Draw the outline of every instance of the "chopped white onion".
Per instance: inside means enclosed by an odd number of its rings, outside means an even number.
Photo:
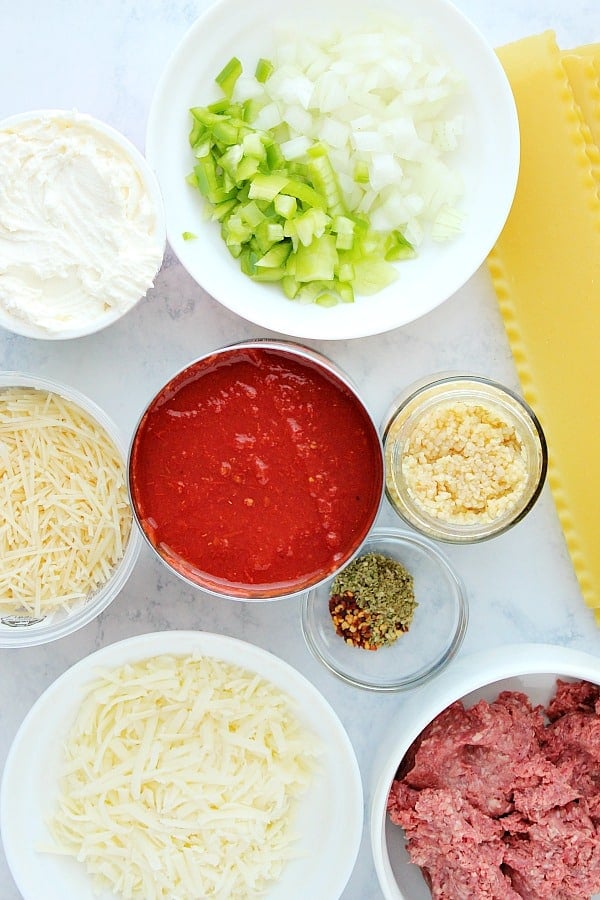
[[[298,105],[287,106],[282,116],[283,121],[287,123],[291,129],[299,135],[312,136],[312,129],[313,119],[310,113],[305,109]]]
[[[342,148],[346,146],[349,136],[349,128],[347,124],[332,118],[328,118],[323,121],[319,136],[320,140],[329,146],[335,148]]]
[[[458,74],[419,36],[398,25],[397,20],[387,20],[380,25],[318,39],[287,35],[278,43],[273,72],[261,88],[264,104],[252,125],[266,131],[287,124],[288,139],[281,144],[285,159],[302,159],[311,145],[317,141],[326,146],[349,210],[369,215],[372,227],[383,230],[402,228],[408,240],[418,247],[427,232],[441,240],[453,236],[462,228],[463,216],[454,208],[462,196],[462,181],[444,158],[459,147],[464,127],[455,99],[462,85]],[[243,76],[236,85],[236,100],[255,96]],[[366,166],[368,180],[355,182],[356,165]]]
[[[309,137],[299,136],[282,143],[280,148],[286,160],[291,160],[303,158],[312,143]]]
[[[282,121],[280,112],[277,104],[273,102],[261,108],[253,124],[256,129],[260,130],[267,131],[278,126]]]

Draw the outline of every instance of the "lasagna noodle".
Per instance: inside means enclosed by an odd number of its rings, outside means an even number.
[[[600,193],[600,127],[600,48],[595,44],[588,47],[570,51],[566,51],[561,54],[561,59],[567,75],[581,119],[581,125],[586,142],[586,147],[592,166],[598,192]]]
[[[577,69],[577,94],[593,95],[597,87],[596,66],[566,64],[551,31],[504,46],[497,52],[513,89],[519,117],[521,136],[521,165],[515,198],[508,220],[488,260],[489,267],[525,397],[536,410],[545,429],[549,448],[549,479],[563,531],[585,602],[593,609],[600,625],[600,555],[596,552],[600,531],[597,513],[594,467],[600,452],[600,368],[596,337],[600,326],[600,203],[595,176],[598,148],[593,144],[592,129],[577,101],[566,71]],[[576,53],[583,59],[594,54]]]

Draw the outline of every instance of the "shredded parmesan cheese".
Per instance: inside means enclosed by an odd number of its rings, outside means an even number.
[[[68,611],[104,584],[123,555],[131,527],[132,518],[126,490],[124,461],[109,436],[90,415],[74,403],[54,393],[27,387],[12,387],[0,390],[0,609],[2,615],[27,614],[38,617],[61,609]]]
[[[295,799],[307,789],[314,771],[317,751],[314,738],[298,723],[290,698],[259,675],[210,657],[162,655],[101,672],[82,704],[66,743],[58,811],[49,824],[56,844],[49,850],[78,858],[101,886],[124,898],[183,900],[218,898],[230,900],[261,896],[294,852],[291,822]]]

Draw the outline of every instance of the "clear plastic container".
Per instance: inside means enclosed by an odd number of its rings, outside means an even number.
[[[79,602],[69,611],[52,611],[36,619],[27,614],[0,614],[0,648],[35,646],[50,642],[74,632],[90,622],[109,606],[122,589],[132,572],[140,550],[142,541],[133,521],[122,558],[114,567],[107,581],[99,587],[84,600]],[[102,409],[80,392],[68,386],[49,379],[19,372],[6,372],[0,372],[0,390],[12,387],[27,387],[57,394],[77,405],[89,415],[109,436],[117,449],[125,467],[126,455],[126,444],[117,427]]]
[[[457,373],[443,373],[414,384],[395,401],[382,426],[386,469],[386,496],[397,514],[414,529],[436,540],[460,543],[478,542],[504,532],[522,519],[532,509],[543,487],[547,470],[547,446],[542,428],[534,412],[524,400],[511,390],[483,376]],[[435,427],[430,426],[436,416]]]

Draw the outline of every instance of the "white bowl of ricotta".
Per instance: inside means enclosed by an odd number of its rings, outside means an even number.
[[[0,122],[0,182],[2,186],[0,209],[0,326],[23,336],[44,339],[68,339],[90,334],[113,323],[131,309],[152,286],[163,259],[166,237],[162,198],[154,173],[136,147],[118,131],[90,116],[76,111],[41,110],[18,114]]]

